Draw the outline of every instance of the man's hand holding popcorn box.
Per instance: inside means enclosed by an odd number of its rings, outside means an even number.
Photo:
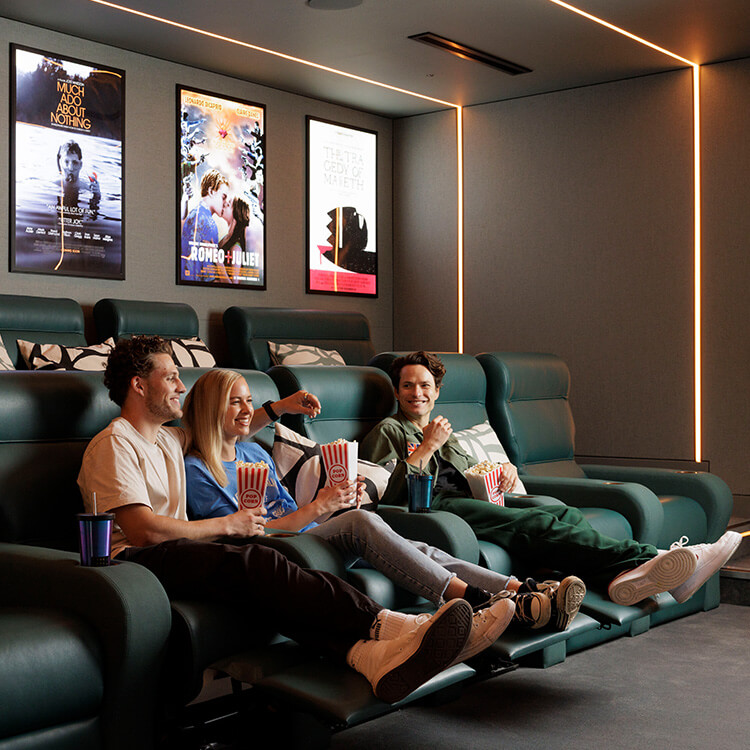
[[[474,498],[487,501],[500,506],[504,506],[504,495],[500,488],[503,472],[503,468],[501,464],[488,461],[483,461],[468,469],[464,473]]]

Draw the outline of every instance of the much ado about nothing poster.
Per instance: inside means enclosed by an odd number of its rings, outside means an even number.
[[[178,87],[178,226],[177,283],[265,289],[265,106],[226,98],[205,92]]]
[[[308,117],[308,171],[307,180],[308,202],[307,292],[314,293],[367,296],[377,296],[377,241],[376,234],[377,136],[375,132]]]
[[[124,279],[123,192],[124,72],[115,68],[12,45],[11,192],[11,271],[115,279]]]

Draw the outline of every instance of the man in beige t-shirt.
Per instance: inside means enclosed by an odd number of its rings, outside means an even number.
[[[78,480],[88,510],[93,511],[93,495],[95,491],[98,511],[109,511],[128,505],[143,505],[156,514],[187,522],[184,461],[183,463],[183,433],[182,429],[164,427],[157,433],[155,442],[149,442],[124,416],[113,420],[108,427],[97,435],[89,444]],[[131,544],[119,525],[115,524],[112,537],[112,555],[116,556]],[[247,530],[251,536],[252,527]],[[112,467],[118,467],[113,473]]]

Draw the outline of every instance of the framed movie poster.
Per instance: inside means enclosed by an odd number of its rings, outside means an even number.
[[[125,71],[106,66],[11,44],[11,230],[10,271],[124,280],[123,179],[124,101]]]
[[[307,212],[307,293],[367,296],[377,297],[377,133],[308,116]]]
[[[225,286],[233,288],[266,289],[265,266],[265,105],[221,97],[207,92],[178,87],[178,154],[177,163],[178,217],[177,284]]]

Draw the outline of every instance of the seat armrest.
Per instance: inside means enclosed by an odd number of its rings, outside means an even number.
[[[522,480],[528,491],[535,494],[548,494],[560,499],[566,504],[576,508],[595,507],[604,508],[618,512],[627,520],[633,531],[633,538],[643,544],[656,544],[664,522],[664,512],[658,497],[650,490],[640,484],[608,481],[585,478],[542,477],[527,475],[523,475]]]
[[[705,472],[688,471],[643,467],[625,467],[606,465],[582,465],[582,470],[591,478],[639,483],[658,495],[680,495],[689,497],[699,503],[706,514],[708,524],[707,531],[707,541],[712,542],[719,538],[725,531],[733,509],[733,496],[729,487],[719,476]]]
[[[426,543],[442,550],[457,558],[477,564],[479,560],[479,549],[477,539],[469,524],[457,515],[444,511],[432,511],[428,513],[410,513],[404,507],[380,505],[377,512],[395,531],[405,538]]]
[[[154,747],[156,708],[161,704],[158,689],[171,623],[170,604],[163,588],[154,575],[144,567],[126,562],[99,568],[80,567],[78,554],[15,544],[0,544],[0,599],[6,605],[52,609],[74,614],[93,628],[101,642],[105,671],[105,692],[102,713],[104,731],[113,743],[106,746],[120,750]]]

